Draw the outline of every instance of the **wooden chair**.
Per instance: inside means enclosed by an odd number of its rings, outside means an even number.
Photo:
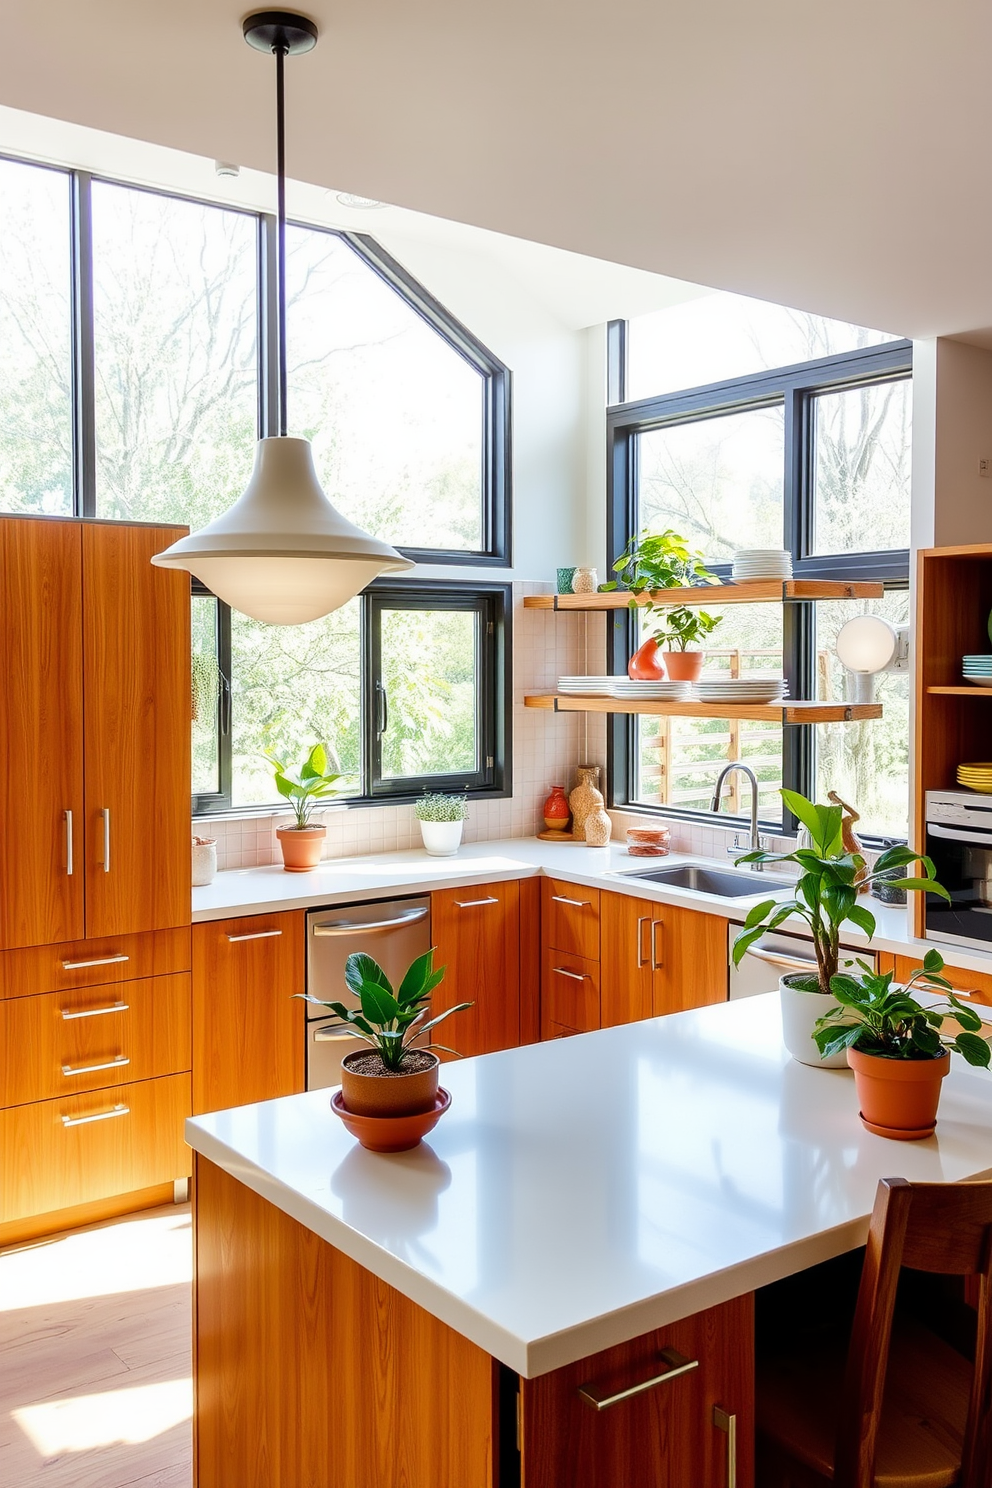
[[[757,1381],[758,1488],[976,1488],[992,1488],[992,1403],[990,1399],[992,1299],[992,1183],[956,1184],[913,1183],[897,1178],[881,1180],[877,1191],[852,1330],[846,1350],[843,1338],[804,1348],[796,1346],[759,1365]],[[977,1335],[974,1364],[921,1323],[894,1314],[900,1271],[903,1267],[939,1275],[977,1277]],[[814,1299],[828,1317],[833,1303],[828,1294]]]

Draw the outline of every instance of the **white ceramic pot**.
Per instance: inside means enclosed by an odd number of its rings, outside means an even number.
[[[192,883],[193,887],[210,885],[217,872],[217,862],[216,839],[194,838],[192,846]]]
[[[816,1021],[838,1004],[832,996],[818,992],[804,992],[788,985],[784,976],[779,983],[781,1004],[783,1039],[790,1055],[799,1062],[813,1067],[834,1069],[847,1067],[846,1050],[822,1060],[813,1038]]]
[[[452,856],[456,854],[460,845],[463,831],[463,821],[433,822],[421,820],[420,825],[425,849],[429,855],[443,857]]]

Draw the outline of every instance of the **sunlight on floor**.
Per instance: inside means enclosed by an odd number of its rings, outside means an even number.
[[[43,1458],[51,1459],[69,1452],[79,1452],[120,1443],[138,1443],[148,1441],[191,1418],[193,1405],[192,1378],[187,1378],[33,1405],[14,1410],[11,1414]]]
[[[173,1213],[134,1218],[107,1228],[74,1233],[52,1242],[42,1242],[0,1254],[0,1312],[102,1295],[147,1289],[191,1281],[192,1259],[190,1238],[191,1222],[188,1211],[180,1209]],[[58,1265],[52,1265],[52,1245],[58,1245]]]

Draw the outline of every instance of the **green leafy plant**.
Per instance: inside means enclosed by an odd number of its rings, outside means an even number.
[[[630,608],[637,608],[636,595],[671,588],[721,584],[720,579],[705,568],[702,552],[690,548],[682,536],[669,529],[660,534],[653,534],[646,530],[631,539],[612,567],[618,578],[600,586],[600,592],[613,592],[621,589],[631,592]]]
[[[805,920],[810,927],[817,964],[817,976],[799,974],[788,977],[789,985],[800,990],[830,994],[838,971],[841,926],[852,922],[871,939],[877,925],[871,911],[857,902],[860,883],[870,883],[890,870],[920,863],[923,875],[887,881],[909,891],[936,893],[949,901],[949,893],[935,881],[933,861],[905,845],[895,846],[881,853],[868,873],[863,855],[845,852],[842,841],[842,807],[816,805],[798,793],[783,788],[781,798],[810,835],[810,845],[779,856],[759,849],[734,860],[739,863],[795,863],[800,870],[793,898],[763,900],[751,909],[731,951],[736,966],[750,947],[764,932],[775,929],[793,914]]]
[[[863,973],[859,976],[840,972],[831,979],[830,990],[839,1005],[818,1019],[813,1037],[823,1057],[852,1048],[869,1055],[896,1060],[931,1060],[941,1057],[946,1050],[960,1053],[970,1065],[988,1069],[992,1055],[988,1042],[978,1034],[983,1022],[977,1013],[954,996],[949,982],[941,976],[945,961],[935,949],[926,953],[923,967],[915,969],[906,984],[893,986],[894,972],[875,973],[867,962],[858,960]],[[940,989],[949,995],[945,1006],[922,1006],[911,994],[914,987],[924,990]],[[945,1018],[954,1017],[962,1029],[954,1037],[941,1032]]]
[[[425,1022],[432,992],[443,979],[446,968],[433,969],[433,948],[412,962],[395,993],[382,967],[368,954],[354,952],[346,958],[345,983],[358,1000],[359,1006],[350,1008],[338,1001],[327,1002],[308,996],[304,999],[332,1011],[339,1021],[331,1027],[346,1027],[378,1053],[385,1069],[396,1072],[402,1069],[405,1054],[424,1036],[453,1014],[471,1007],[470,1001],[457,1004]],[[441,1049],[455,1053],[445,1046],[430,1042],[419,1046],[421,1050]]]
[[[276,787],[280,795],[290,803],[295,817],[295,828],[302,831],[309,826],[312,813],[318,802],[341,793],[343,787],[337,784],[345,777],[328,770],[328,759],[326,747],[318,742],[312,748],[303,764],[298,771],[277,759],[270,751],[265,755],[274,767]]]
[[[660,622],[654,627],[649,620],[646,626],[661,647],[685,651],[690,645],[701,644],[721,622],[721,617],[709,615],[706,611],[680,607],[667,610],[650,604],[649,612],[660,616]]]
[[[467,815],[467,801],[465,795],[448,795],[441,793],[426,792],[415,802],[415,814],[419,820],[429,822],[455,822],[464,820]]]

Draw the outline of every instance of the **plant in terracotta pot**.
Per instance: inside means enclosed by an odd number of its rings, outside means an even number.
[[[690,548],[685,538],[669,529],[659,535],[645,531],[632,538],[612,567],[619,579],[600,585],[600,592],[630,591],[629,609],[643,608],[647,602],[642,597],[665,589],[720,584],[720,578],[706,569],[701,552]],[[650,634],[634,654],[628,666],[628,673],[634,680],[657,680],[665,675],[657,638]]]
[[[940,975],[945,964],[937,950],[930,950],[905,985],[893,985],[893,972],[875,973],[867,962],[857,960],[861,975],[839,973],[831,979],[831,991],[838,1005],[818,1019],[814,1036],[818,1049],[827,1056],[843,1052],[855,1075],[862,1123],[874,1134],[904,1140],[927,1138],[934,1131],[942,1081],[950,1067],[950,1052],[958,1052],[970,1065],[988,1069],[992,1056],[988,1042],[978,1034],[983,1022],[977,1013],[955,997],[949,983]],[[946,1005],[924,1006],[912,995],[914,990],[947,992]],[[946,1020],[953,1019],[958,1027],[953,1034],[943,1031]]]
[[[763,849],[752,851],[735,860],[740,863],[791,863],[800,869],[793,896],[764,899],[751,909],[732,949],[734,964],[738,966],[750,947],[767,931],[775,930],[793,915],[805,920],[811,934],[816,961],[816,974],[794,973],[780,978],[784,1041],[793,1058],[813,1066],[842,1067],[847,1063],[844,1050],[820,1059],[814,1037],[816,1021],[837,1006],[830,987],[839,970],[841,930],[846,923],[854,924],[871,940],[877,924],[871,911],[858,902],[859,889],[893,870],[919,864],[923,875],[887,881],[909,891],[936,893],[949,900],[947,891],[935,881],[933,861],[903,844],[882,852],[869,871],[862,855],[844,850],[841,807],[814,804],[798,793],[782,789],[782,799],[808,834],[808,843],[780,856]]]
[[[312,747],[302,766],[297,770],[279,760],[270,751],[266,756],[274,767],[276,787],[280,795],[290,803],[294,814],[294,825],[277,829],[286,871],[302,872],[315,868],[319,862],[326,834],[325,825],[312,825],[312,813],[319,802],[340,793],[342,776],[329,771],[326,747],[319,742]]]
[[[425,850],[431,856],[452,856],[456,854],[461,842],[464,822],[467,816],[467,801],[465,795],[448,795],[443,793],[425,792],[415,804],[415,813],[420,823]]]
[[[703,662],[703,650],[690,650],[694,646],[700,646],[721,622],[721,617],[711,615],[704,611],[686,607],[679,607],[666,610],[653,604],[649,607],[650,615],[646,622],[660,650],[660,657],[668,677],[674,681],[695,681],[699,678]],[[660,616],[660,622],[655,627],[651,618],[655,613]]]

